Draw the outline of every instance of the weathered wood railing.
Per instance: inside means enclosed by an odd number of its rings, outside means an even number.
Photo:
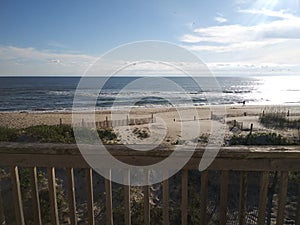
[[[238,218],[237,224],[246,224],[247,202],[247,171],[256,171],[260,173],[259,195],[257,224],[266,224],[266,212],[269,181],[269,172],[278,171],[280,175],[277,215],[277,224],[284,224],[289,172],[300,172],[300,146],[294,146],[286,147],[278,146],[276,147],[223,147],[217,157],[206,171],[201,172],[200,201],[199,213],[200,217],[200,224],[207,224],[206,212],[207,210],[208,176],[211,171],[220,171],[220,197],[219,224],[226,224],[227,219],[229,171],[237,171],[240,175],[240,182]],[[85,169],[86,184],[87,214],[86,220],[88,224],[95,224],[94,206],[93,171],[85,161],[78,150],[76,145],[46,144],[32,144],[0,143],[0,168],[10,168],[10,175],[13,194],[16,223],[21,225],[25,224],[19,176],[19,168],[30,168],[30,179],[32,203],[32,213],[34,217],[35,224],[42,224],[37,173],[39,167],[47,168],[49,197],[52,224],[60,224],[57,204],[56,168],[66,168],[67,181],[66,190],[68,194],[69,224],[77,224],[76,198],[73,168],[80,168]],[[123,161],[133,164],[144,162],[150,164],[162,160],[169,155],[171,150],[162,148],[148,152],[134,151],[128,149],[124,146],[113,145],[107,147],[112,155]],[[204,148],[198,148],[190,160],[181,171],[181,224],[188,224],[189,209],[188,187],[189,175],[188,171],[197,169],[203,153]],[[106,217],[106,225],[113,224],[112,184],[110,180],[105,179]],[[163,224],[170,224],[169,217],[169,181],[165,180],[162,184],[162,218]],[[124,224],[131,224],[130,186],[124,186]],[[144,224],[150,224],[150,187],[144,186]],[[294,224],[300,225],[300,187],[298,187],[297,204]],[[9,221],[5,221],[3,209],[6,203],[0,199],[0,221],[4,224],[13,224]]]

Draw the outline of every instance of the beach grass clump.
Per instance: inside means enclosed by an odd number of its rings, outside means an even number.
[[[75,140],[73,130],[71,126],[69,125],[55,125],[51,126],[47,125],[38,125],[36,126],[28,127],[23,130],[23,133],[32,138],[34,138],[41,142],[45,142],[64,143],[75,143]]]
[[[76,130],[77,137],[76,140],[78,143],[85,144],[94,144],[98,138],[98,137],[94,131],[95,130],[93,130],[89,128],[81,127],[77,127]],[[74,141],[75,143],[75,138]]]
[[[15,142],[25,142],[30,143],[34,142],[53,143],[63,143],[67,144],[76,143],[73,129],[71,125],[38,125],[22,129],[18,129],[10,128],[0,127],[0,141]],[[85,143],[95,143],[96,138],[100,138],[104,144],[108,144],[117,140],[117,135],[111,128],[101,129],[97,130],[98,137],[95,136],[95,132],[89,128],[77,128],[77,133],[80,134],[80,142]]]
[[[231,145],[290,145],[295,144],[291,142],[286,138],[279,134],[271,132],[268,133],[256,133],[249,135],[242,135],[244,134],[238,135],[234,135],[229,139],[228,144]]]
[[[19,134],[19,131],[17,129],[2,127],[0,127],[0,141],[4,141],[11,142],[16,141]]]
[[[138,138],[143,139],[150,137],[150,135],[148,131],[149,130],[144,129],[140,129],[136,127],[137,128],[134,128],[132,132],[134,133],[132,134],[135,134]]]
[[[263,113],[259,115],[259,122],[263,125],[268,128],[283,129],[299,129],[300,125],[300,119],[291,119],[289,116],[289,112],[285,112],[280,110],[276,110],[274,109]]]
[[[117,134],[112,130],[114,129],[109,128],[107,129],[101,129],[97,130],[99,138],[104,142],[109,141],[117,140]]]
[[[183,145],[185,142],[185,140],[178,139],[170,144],[174,145]]]
[[[209,140],[209,137],[210,135],[206,133],[203,133],[205,134],[201,134],[198,138],[197,136],[194,140],[194,142],[199,143],[203,143],[207,144]]]

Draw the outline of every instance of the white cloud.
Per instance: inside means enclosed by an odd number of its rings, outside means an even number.
[[[239,51],[245,51],[251,49],[259,49],[263,47],[272,45],[283,42],[282,40],[278,39],[271,39],[273,40],[255,41],[249,41],[237,42],[227,45],[221,45],[216,46],[212,45],[198,45],[184,46],[187,48],[194,51],[212,51],[216,53],[221,53],[225,52],[231,53]]]
[[[38,50],[34,48],[22,48],[11,46],[0,46],[0,75],[70,75],[81,75],[87,67],[91,62],[96,59],[95,57],[81,54],[70,54],[56,53],[45,51]]]
[[[64,54],[42,51],[32,48],[22,48],[11,46],[0,46],[0,75],[64,75],[62,76],[71,75],[82,75],[86,70],[88,71],[87,75],[91,75],[111,74],[113,70],[118,75],[124,75],[128,76],[137,75],[183,75],[184,73],[176,68],[180,68],[187,71],[196,71],[198,72],[203,69],[202,65],[184,62],[181,60],[176,60],[176,56],[167,58],[163,58],[160,60],[168,64],[146,62],[139,62],[139,58],[142,61],[144,60],[138,57],[133,59],[123,60],[127,58],[125,57],[118,58],[119,54],[113,54],[97,62],[97,57],[87,55],[71,54]],[[171,60],[168,62],[165,60]]]
[[[217,22],[220,23],[224,23],[228,21],[222,14],[218,13],[218,15],[213,19]]]
[[[284,11],[284,10],[277,11],[271,10],[264,8],[262,9],[245,9],[243,10],[241,9],[237,11],[241,13],[253,14],[257,14],[264,15],[270,17],[276,17],[286,19],[293,19],[297,18],[297,17]]]
[[[223,23],[227,22],[227,19],[226,18],[217,16],[217,17],[214,18],[215,21],[219,23]]]
[[[224,44],[227,43],[232,43],[239,42],[243,40],[252,39],[252,37],[250,37],[254,34],[251,32],[251,28],[242,26],[240,25],[224,25],[220,26],[213,26],[211,27],[194,29],[194,30],[193,34],[187,34],[182,37],[181,41],[189,43],[198,43],[203,42],[220,43]]]
[[[232,62],[230,63],[241,62],[247,64],[270,64],[274,63],[280,65],[294,64],[299,65],[300,47],[300,17],[294,15],[283,11],[276,11],[265,9],[247,9],[237,11],[240,13],[245,13],[249,14],[262,15],[271,19],[263,20],[254,25],[238,24],[232,24],[195,28],[192,33],[188,33],[184,35],[180,39],[185,47],[190,50],[195,51],[206,59],[207,62]]]
[[[280,39],[289,39],[300,38],[300,17],[296,17],[292,15],[288,14],[282,14],[286,19],[282,19],[273,21],[267,23],[263,23],[251,26],[241,25],[239,24],[214,26],[203,28],[194,29],[193,34],[185,34],[180,40],[187,43],[196,43],[203,42],[220,43],[225,44],[232,43],[252,41],[259,41],[259,40],[275,38]]]
[[[60,60],[58,59],[52,59],[51,62],[56,63],[60,63]]]
[[[269,7],[273,7],[277,5],[278,5],[278,3],[282,0],[233,0],[236,5],[240,6],[251,5],[256,7],[254,8],[263,8],[267,6]]]

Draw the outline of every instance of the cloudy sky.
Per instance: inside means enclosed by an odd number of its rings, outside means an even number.
[[[217,75],[241,75],[300,74],[300,0],[215,0],[205,1],[159,0],[143,1],[137,0],[117,1],[113,0],[107,1],[95,0],[83,1],[71,0],[32,1],[2,0],[0,4],[0,75],[81,75],[85,70],[95,59],[111,49],[129,42],[145,40],[159,40],[174,43],[191,51],[199,57]]]

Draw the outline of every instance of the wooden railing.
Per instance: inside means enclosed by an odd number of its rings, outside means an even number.
[[[247,215],[247,205],[248,171],[256,171],[260,176],[258,206],[257,224],[266,224],[266,216],[269,185],[269,174],[276,170],[279,175],[278,204],[276,215],[276,224],[285,224],[288,182],[291,172],[300,172],[300,146],[280,147],[226,147],[222,148],[217,157],[206,171],[201,172],[199,177],[200,203],[199,209],[200,224],[208,224],[207,214],[209,174],[215,171],[220,171],[220,191],[218,220],[220,224],[227,224],[229,181],[229,176],[232,172],[240,174],[239,191],[238,216],[236,224],[250,224],[246,221]],[[77,224],[76,193],[75,194],[76,183],[74,179],[74,168],[81,168],[85,170],[86,194],[87,203],[86,207],[87,213],[86,224],[95,224],[93,176],[93,171],[83,158],[75,145],[49,144],[34,144],[0,143],[0,168],[9,168],[14,204],[16,224],[25,225],[22,196],[19,174],[20,168],[30,168],[30,182],[32,205],[31,211],[34,218],[34,224],[42,224],[37,168],[46,168],[48,181],[49,199],[52,224],[63,224],[59,221],[57,196],[56,171],[59,167],[65,169],[67,184],[65,188],[68,196],[68,211],[70,224]],[[147,152],[129,150],[124,146],[112,145],[107,147],[111,154],[120,160],[133,164],[144,162],[150,164],[162,160],[169,155],[172,150],[164,148]],[[203,153],[204,148],[198,148],[191,159],[184,167],[181,172],[181,224],[185,225],[189,223],[189,175],[189,171],[197,169]],[[161,207],[163,224],[170,224],[170,195],[169,180],[164,180],[161,185],[162,195]],[[105,224],[112,225],[114,212],[113,203],[112,181],[105,179],[105,194],[106,220]],[[131,186],[124,186],[124,224],[130,225],[132,208],[130,198]],[[149,186],[143,187],[144,208],[143,215],[145,224],[150,224],[151,218],[151,207],[150,203],[151,191]],[[297,203],[293,224],[300,225],[300,188],[298,183],[298,191],[295,195]],[[14,224],[14,222],[5,220],[5,206],[9,203],[1,201],[0,194],[0,223],[5,224]],[[187,147],[184,151],[190,151]],[[126,176],[130,176],[129,171]]]

